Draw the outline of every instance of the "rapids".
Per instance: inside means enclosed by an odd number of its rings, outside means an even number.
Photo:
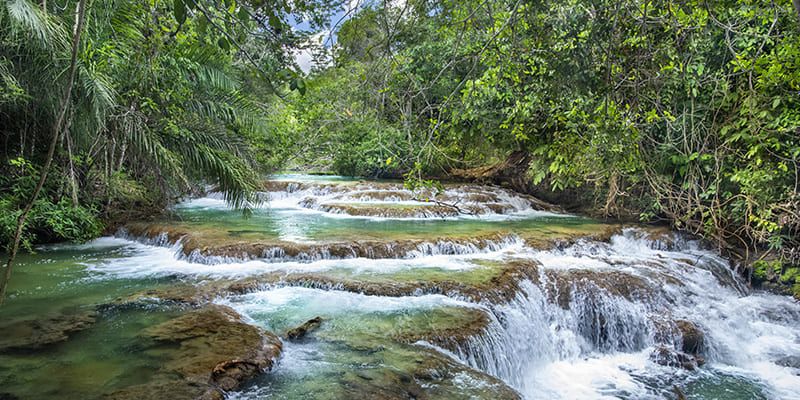
[[[220,350],[218,332],[251,332],[236,324],[252,326],[273,342],[280,336],[282,351],[269,370],[223,389],[229,399],[348,399],[352,398],[417,399],[800,399],[800,305],[792,298],[750,290],[723,259],[696,241],[662,229],[612,226],[562,213],[558,208],[498,187],[447,184],[443,193],[411,193],[399,183],[282,175],[264,184],[264,201],[247,220],[213,193],[177,204],[175,220],[129,224],[114,235],[86,243],[46,246],[22,258],[11,285],[8,302],[0,311],[0,399],[123,398],[193,398],[220,360],[212,357],[210,367],[181,363],[194,349],[191,337]],[[301,339],[287,339],[287,331],[319,316],[320,326]],[[181,326],[186,320],[203,325],[202,313],[214,316],[225,328],[210,325],[214,335]],[[224,382],[211,374],[214,391]]]

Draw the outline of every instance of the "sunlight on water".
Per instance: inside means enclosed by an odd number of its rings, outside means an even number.
[[[514,389],[525,399],[675,399],[678,392],[690,399],[800,399],[800,305],[791,298],[750,292],[725,261],[695,242],[672,234],[652,237],[644,230],[626,229],[603,241],[578,238],[607,231],[610,227],[589,220],[540,210],[527,200],[498,188],[448,187],[447,196],[475,200],[478,215],[433,216],[396,183],[285,175],[274,186],[268,202],[247,220],[214,195],[186,201],[175,208],[182,221],[168,221],[159,226],[181,228],[183,240],[170,242],[167,235],[105,237],[82,244],[63,244],[41,247],[35,255],[22,256],[0,317],[10,333],[0,344],[0,399],[8,393],[21,398],[98,398],[117,389],[150,381],[170,349],[155,346],[142,336],[143,329],[185,312],[186,307],[156,301],[125,303],[145,290],[173,290],[178,287],[201,288],[217,282],[223,288],[242,279],[262,284],[253,292],[215,292],[213,302],[236,309],[246,321],[280,335],[318,315],[324,322],[303,341],[284,340],[284,351],[273,372],[261,375],[230,396],[236,399],[339,399],[420,390],[430,398],[505,398]],[[52,345],[21,351],[2,350],[32,318],[66,321],[88,317],[93,322]],[[214,256],[213,247],[221,243],[239,245],[260,241],[267,243],[269,251],[245,258]],[[384,246],[383,253],[350,256],[325,250],[329,246]],[[201,241],[208,253],[183,253],[187,240]],[[682,331],[688,326],[702,333],[698,347],[686,351],[686,342],[698,339]],[[303,245],[303,252],[291,256],[285,249]],[[494,235],[483,241],[473,239],[481,235]],[[496,288],[508,296],[487,293]],[[357,210],[339,204],[357,204]]]

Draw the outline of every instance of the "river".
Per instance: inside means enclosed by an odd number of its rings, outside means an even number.
[[[173,221],[131,222],[114,235],[84,243],[43,246],[20,258],[0,320],[0,399],[193,398],[214,389],[233,399],[502,399],[800,399],[800,305],[793,298],[749,290],[725,260],[698,242],[660,228],[611,225],[567,214],[499,187],[449,185],[435,198],[443,204],[421,202],[433,193],[410,193],[400,183],[359,181],[344,178],[284,175],[264,184],[264,200],[246,220],[214,193],[177,204]],[[270,349],[266,370],[229,385],[211,373],[233,358],[264,359],[264,349]],[[303,336],[290,339],[289,331],[317,317]],[[233,370],[244,375],[250,363]]]

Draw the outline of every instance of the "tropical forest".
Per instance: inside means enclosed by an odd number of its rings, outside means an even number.
[[[0,0],[0,399],[407,400],[800,400],[800,0]]]

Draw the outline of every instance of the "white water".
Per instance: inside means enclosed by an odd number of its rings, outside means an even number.
[[[93,250],[119,246],[120,255],[86,265],[88,270],[106,278],[147,278],[179,275],[197,278],[240,278],[274,272],[295,273],[306,273],[336,271],[346,271],[353,274],[389,274],[407,270],[422,269],[437,269],[447,271],[463,271],[477,268],[475,261],[498,261],[521,253],[526,250],[522,241],[512,238],[508,240],[489,244],[486,248],[443,241],[423,243],[400,259],[343,258],[322,257],[295,260],[290,257],[281,257],[246,260],[231,259],[223,264],[197,260],[183,255],[180,243],[168,244],[165,237],[161,236],[153,240],[114,238],[102,238],[80,245],[69,247],[85,250]]]
[[[335,290],[325,290],[301,287],[283,287],[265,291],[261,291],[219,300],[219,304],[224,304],[232,307],[245,316],[253,318],[256,314],[266,314],[291,310],[296,313],[301,312],[310,316],[321,315],[332,317],[357,313],[390,313],[406,311],[431,309],[444,306],[459,307],[481,307],[476,304],[454,299],[443,295],[426,295],[410,297],[396,297],[374,296]]]
[[[783,356],[800,356],[800,305],[790,298],[762,293],[744,293],[723,260],[691,242],[676,241],[672,251],[653,249],[665,247],[641,238],[635,230],[613,237],[611,243],[581,242],[563,249],[538,251],[524,247],[520,241],[494,251],[462,255],[431,255],[432,250],[406,260],[345,259],[271,263],[258,260],[221,265],[198,264],[174,257],[178,248],[160,247],[119,239],[101,239],[80,248],[122,246],[122,256],[87,266],[103,276],[131,278],[180,274],[201,278],[240,277],[275,271],[310,272],[349,270],[353,274],[382,274],[417,268],[438,268],[455,271],[475,268],[474,259],[499,260],[509,257],[534,259],[542,264],[538,284],[524,281],[516,298],[507,304],[479,306],[491,308],[493,321],[486,335],[475,338],[456,354],[466,364],[501,378],[529,399],[600,399],[609,398],[656,399],[671,395],[671,386],[728,376],[756,386],[771,399],[800,399],[800,371],[775,364]],[[353,313],[377,313],[445,306],[478,306],[439,295],[402,298],[366,296],[353,293],[301,288],[278,288],[223,301],[248,316],[293,309],[331,316]],[[664,339],[657,324],[681,319],[693,322],[705,333],[704,366],[693,372],[657,364],[649,357],[657,345],[680,347],[680,338]],[[647,288],[645,295],[627,299],[605,289],[603,273],[634,277]],[[557,277],[586,270],[593,272],[559,286]],[[568,310],[554,302],[559,290],[570,290]]]
[[[568,247],[541,252],[527,247],[515,237],[482,246],[444,241],[425,243],[395,259],[344,258],[335,260],[323,253],[291,258],[278,251],[253,260],[183,257],[178,244],[170,244],[160,237],[146,243],[121,239],[102,239],[83,246],[82,250],[120,246],[120,256],[86,264],[88,269],[100,278],[137,278],[177,275],[200,279],[237,278],[272,272],[292,273],[342,271],[355,275],[387,274],[420,269],[466,271],[476,267],[475,260],[533,259],[541,265],[537,282],[522,282],[515,298],[506,304],[473,304],[439,295],[391,298],[317,289],[284,287],[220,300],[266,328],[270,318],[311,317],[320,313],[329,318],[402,312],[440,307],[478,307],[487,311],[492,322],[484,335],[472,339],[451,355],[467,365],[502,379],[528,399],[651,399],[674,398],[673,386],[687,391],[689,398],[706,399],[750,398],[743,390],[753,389],[771,399],[800,399],[800,370],[778,365],[780,358],[800,355],[800,305],[791,298],[762,293],[748,293],[723,259],[687,240],[649,241],[636,231],[628,230],[606,243],[582,241]],[[417,204],[401,189],[349,183],[346,190],[327,184],[297,184],[285,192],[269,192],[270,200],[264,207],[298,213],[318,213],[331,218],[361,218],[304,207],[316,203]],[[704,333],[703,366],[694,371],[657,364],[650,356],[661,345],[677,351],[682,343],[671,331],[676,320],[692,321]],[[503,219],[548,214],[534,210],[526,200],[500,190],[496,197],[509,208],[507,214],[489,214],[501,224]],[[185,202],[180,208],[227,209],[223,201],[212,197]],[[289,345],[289,349],[308,359],[321,356],[302,346]],[[466,198],[472,191],[458,189],[447,195]],[[375,191],[398,191],[397,196],[375,196]],[[711,383],[723,389],[686,389]],[[300,368],[295,362],[283,361],[280,368]],[[557,304],[560,296],[568,307]]]
[[[600,272],[622,272],[646,279],[654,290],[654,297],[641,301],[631,301],[615,296],[596,286],[579,281],[571,283],[570,310],[563,309],[549,301],[548,292],[553,286],[524,284],[522,292],[510,304],[494,307],[497,317],[486,335],[473,341],[460,352],[460,358],[470,365],[502,378],[530,399],[560,398],[564,399],[649,398],[655,399],[670,395],[674,382],[689,382],[705,377],[713,380],[719,375],[731,375],[760,386],[767,396],[774,399],[800,399],[800,371],[776,365],[781,357],[800,355],[800,305],[790,298],[761,293],[743,295],[735,286],[727,286],[723,260],[690,244],[676,252],[652,250],[647,241],[636,239],[631,231],[622,236],[615,237],[611,245],[582,243],[561,251],[541,252],[533,257],[542,262],[546,270],[562,273],[571,269],[589,269]],[[705,333],[705,356],[707,364],[697,372],[662,366],[652,361],[649,356],[657,344],[680,346],[679,338],[672,343],[659,338],[658,320],[691,320]],[[597,318],[603,316],[606,326],[601,333]],[[652,385],[652,381],[663,382],[662,391]],[[686,260],[696,260],[696,267]]]
[[[557,217],[566,215],[536,209],[528,199],[503,188],[489,188],[472,185],[447,186],[441,193],[416,193],[404,188],[402,184],[363,182],[287,182],[281,190],[264,192],[263,197],[267,200],[259,207],[265,209],[291,211],[297,213],[316,213],[339,218],[356,218],[380,220],[403,219],[474,219],[478,218],[496,221],[514,218],[545,217]],[[179,209],[202,209],[225,210],[229,208],[220,193],[210,193],[206,197],[188,200],[178,205]],[[370,215],[354,215],[339,206],[369,207],[376,208]],[[406,215],[392,210],[398,206],[414,206],[419,210]],[[444,205],[444,212],[431,211],[436,204],[434,200],[441,201]],[[458,209],[445,206],[454,204]]]

